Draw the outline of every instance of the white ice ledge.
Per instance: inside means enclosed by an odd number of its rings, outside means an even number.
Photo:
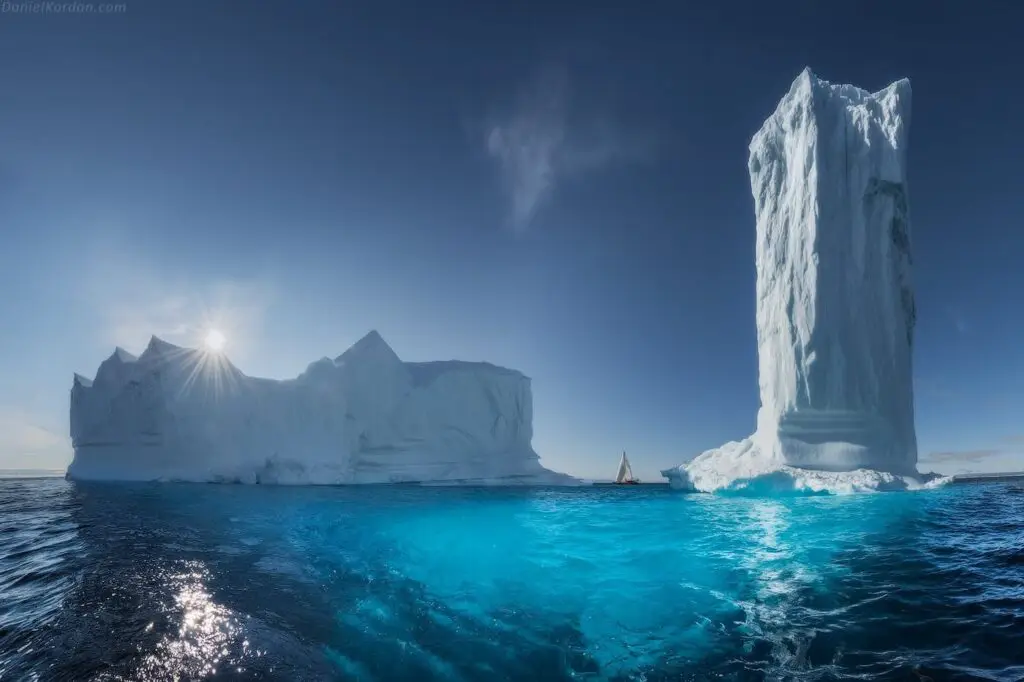
[[[902,475],[865,468],[846,471],[822,471],[791,466],[765,453],[751,438],[736,442],[731,442],[701,454],[689,463],[661,471],[672,488],[690,492],[723,493],[742,493],[760,495],[787,494],[846,494],[871,492],[918,490],[940,486],[950,482],[953,478],[930,474]]]

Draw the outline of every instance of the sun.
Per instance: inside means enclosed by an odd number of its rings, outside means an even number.
[[[218,352],[222,350],[226,343],[226,338],[221,332],[215,329],[211,329],[205,337],[204,344],[207,349],[211,351]]]

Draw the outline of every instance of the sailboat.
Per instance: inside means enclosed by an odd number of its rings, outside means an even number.
[[[635,485],[640,483],[639,479],[635,478],[631,469],[630,463],[626,455],[625,451],[623,451],[618,470],[614,483],[621,485]]]

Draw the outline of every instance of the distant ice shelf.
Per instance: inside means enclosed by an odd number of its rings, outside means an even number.
[[[911,364],[916,312],[911,272],[912,257],[907,178],[907,145],[911,97],[910,81],[903,79],[876,93],[823,81],[805,68],[751,141],[748,167],[756,217],[756,320],[759,366],[760,408],[753,436],[703,453],[688,463],[662,472],[674,487],[702,491],[754,488],[848,491],[916,488],[939,479],[918,474]]]
[[[71,392],[70,429],[75,455],[66,475],[77,480],[181,481],[280,484],[364,484],[387,483],[510,485],[576,485],[577,479],[544,468],[532,446],[532,396],[530,379],[520,372],[481,362],[456,361],[412,363],[402,361],[375,330],[337,357],[315,361],[297,378],[279,381],[246,376],[222,354],[179,347],[153,337],[139,358],[119,348],[101,364],[93,381],[76,374]]]

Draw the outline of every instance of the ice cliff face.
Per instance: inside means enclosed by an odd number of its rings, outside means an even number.
[[[791,465],[824,470],[846,470],[863,467],[903,474],[915,472],[917,460],[911,373],[915,305],[912,284],[906,162],[911,93],[909,80],[902,80],[873,95],[849,85],[830,85],[805,70],[751,142],[749,166],[757,224],[757,322],[761,405],[757,432],[762,446],[776,450]]]
[[[76,374],[71,394],[70,425],[75,454],[67,473],[72,479],[217,481],[251,483],[390,483],[573,484],[576,479],[544,469],[532,447],[532,401],[530,380],[521,373],[483,363],[455,362],[403,363],[377,332],[373,331],[336,359],[322,358],[293,380],[278,381],[245,376],[222,355],[177,347],[154,337],[138,359],[118,348],[101,366],[92,382]]]
[[[911,93],[909,80],[901,80],[876,93],[821,81],[808,69],[802,72],[750,143],[749,169],[756,216],[756,316],[761,404],[753,437],[703,454],[689,464],[662,472],[676,485],[706,490],[720,489],[773,472],[807,469],[823,472],[847,472],[864,469],[899,476],[916,476],[917,450],[914,422],[911,363],[915,318],[907,182],[907,146]]]

